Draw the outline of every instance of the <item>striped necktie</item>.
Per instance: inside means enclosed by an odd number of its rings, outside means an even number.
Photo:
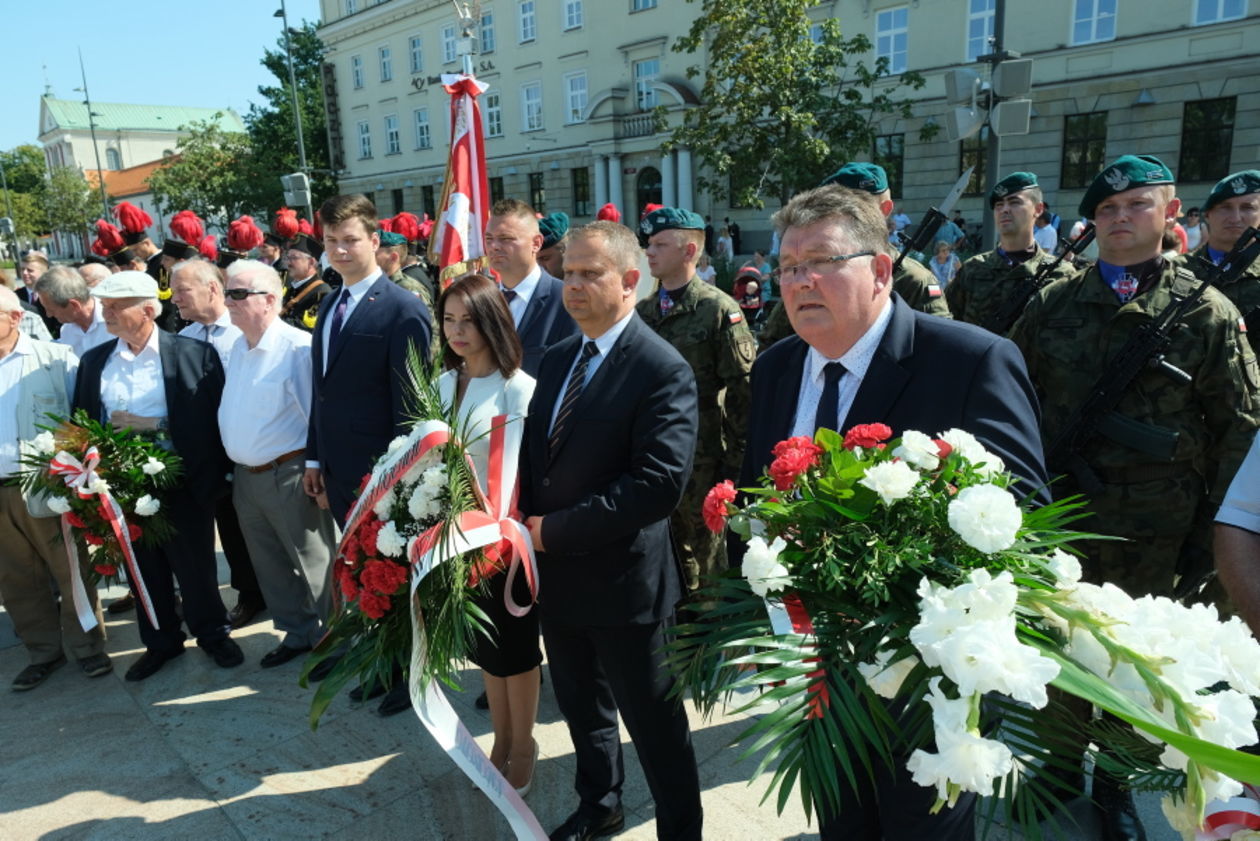
[[[559,441],[566,421],[584,388],[588,363],[599,351],[594,341],[587,340],[583,345],[581,354],[569,377],[564,394],[553,424],[548,443],[548,455],[553,455]]]

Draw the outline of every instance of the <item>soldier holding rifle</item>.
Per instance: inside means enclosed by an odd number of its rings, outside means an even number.
[[[1226,176],[1214,186],[1203,208],[1204,216],[1208,223],[1208,232],[1203,245],[1187,258],[1187,267],[1203,280],[1210,274],[1208,264],[1218,265],[1247,228],[1260,228],[1260,170],[1245,170]],[[1222,285],[1221,290],[1238,308],[1248,327],[1247,335],[1254,353],[1260,343],[1260,263],[1252,263],[1236,281]]]

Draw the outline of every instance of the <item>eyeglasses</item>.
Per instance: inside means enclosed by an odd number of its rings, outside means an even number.
[[[225,290],[226,297],[238,301],[244,301],[251,295],[262,295],[268,293],[263,290],[257,290],[238,288]]]
[[[815,279],[823,275],[829,267],[838,264],[860,257],[874,256],[875,252],[871,250],[865,250],[856,253],[809,259],[793,265],[780,267],[771,272],[771,277],[780,284],[802,278],[807,275],[810,279]]]

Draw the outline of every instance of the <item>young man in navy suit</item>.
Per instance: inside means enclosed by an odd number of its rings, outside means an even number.
[[[544,352],[551,346],[577,332],[577,326],[563,307],[561,281],[546,272],[538,263],[538,253],[545,242],[534,209],[517,199],[503,199],[493,205],[484,238],[490,267],[497,275],[524,350],[521,369],[535,377]]]
[[[621,798],[624,775],[617,717],[624,719],[655,801],[658,838],[680,841],[701,839],[702,813],[697,769],[686,714],[679,700],[671,696],[675,681],[660,651],[683,591],[681,571],[669,537],[669,518],[681,498],[691,470],[697,432],[697,392],[691,367],[676,351],[634,314],[640,251],[634,234],[623,226],[601,220],[572,232],[565,256],[564,304],[582,332],[552,347],[542,359],[526,423],[521,465],[520,497],[546,588],[538,606],[555,692],[575,747],[578,808],[549,838],[561,841],[583,841],[615,833],[625,824]]]
[[[913,311],[892,289],[892,265],[884,218],[873,196],[836,185],[798,194],[773,219],[781,236],[779,279],[785,309],[797,335],[776,343],[757,360],[752,371],[752,406],[741,486],[751,485],[771,461],[771,447],[790,436],[813,436],[820,425],[840,431],[865,423],[885,422],[897,436],[909,429],[933,435],[954,427],[971,432],[1020,479],[1023,491],[1044,493],[1046,477],[1040,440],[1038,406],[1022,357],[1013,343],[979,328]],[[850,791],[842,780],[838,813],[821,815],[821,838],[833,841],[906,841],[929,838],[939,841],[970,841],[974,833],[974,795],[964,795],[955,806],[930,815],[936,792],[913,782],[905,768],[906,756],[894,756],[892,767],[875,767],[876,780]],[[731,542],[733,562],[743,545]]]

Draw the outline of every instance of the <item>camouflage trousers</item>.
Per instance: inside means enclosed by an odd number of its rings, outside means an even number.
[[[711,575],[726,568],[725,540],[722,536],[713,534],[704,523],[702,513],[703,501],[708,492],[719,480],[715,471],[703,471],[703,473],[694,472],[678,507],[671,517],[671,529],[684,573],[687,590],[694,591]]]

